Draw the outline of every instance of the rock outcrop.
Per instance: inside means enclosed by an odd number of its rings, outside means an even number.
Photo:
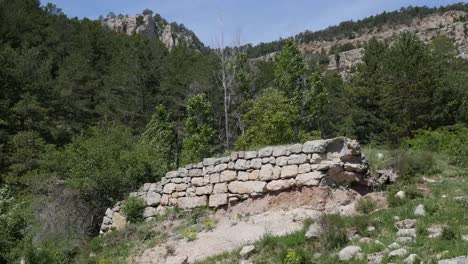
[[[193,32],[180,25],[173,23],[168,23],[163,19],[156,20],[160,16],[145,15],[141,15],[132,15],[109,17],[103,19],[103,25],[117,32],[123,33],[128,35],[141,34],[151,39],[159,39],[169,50],[182,43],[198,49],[204,46],[198,39]]]
[[[145,203],[144,218],[149,219],[169,207],[176,207],[184,209],[190,209],[202,206],[208,206],[214,208],[225,207],[249,198],[255,198],[268,194],[283,192],[300,188],[316,188],[320,186],[328,186],[332,187],[351,184],[363,180],[367,171],[367,161],[361,153],[360,146],[356,141],[341,137],[335,139],[311,141],[306,143],[283,146],[268,147],[255,151],[246,151],[234,152],[229,157],[213,158],[206,158],[201,163],[187,165],[175,171],[170,171],[158,183],[146,183],[136,192],[131,193],[130,197],[140,197]],[[121,216],[120,208],[122,203],[118,202],[115,207],[107,209],[101,228],[101,233],[105,233],[112,229],[115,215]]]

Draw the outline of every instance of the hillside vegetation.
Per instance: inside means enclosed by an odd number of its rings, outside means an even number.
[[[296,43],[285,39],[281,51],[274,62],[250,62],[246,52],[237,48],[196,50],[181,44],[169,50],[157,39],[149,39],[142,36],[120,34],[102,26],[102,22],[66,17],[60,9],[52,5],[41,6],[39,0],[2,0],[0,6],[0,263],[18,263],[23,256],[31,263],[96,263],[95,259],[82,261],[83,253],[91,247],[106,249],[105,241],[95,240],[105,209],[112,206],[145,182],[156,182],[166,171],[216,155],[263,146],[342,136],[354,137],[363,144],[394,149],[409,142],[413,146],[424,146],[426,152],[446,153],[452,163],[439,168],[441,173],[457,172],[454,177],[460,182],[464,177],[466,146],[466,124],[468,120],[468,62],[457,57],[456,49],[447,37],[440,35],[427,44],[411,33],[402,33],[391,46],[373,39],[365,46],[363,63],[357,67],[349,80],[344,81],[335,71],[324,72],[317,64],[303,58]],[[394,208],[404,218],[415,203],[426,202],[425,197]],[[276,247],[276,239],[265,240],[265,249]],[[453,217],[458,217],[464,209],[453,204]],[[403,159],[421,161],[409,151]],[[427,201],[429,207],[439,196],[429,196]],[[448,214],[450,207],[441,205],[440,213]],[[433,190],[453,187],[435,184]],[[146,233],[137,233],[138,239],[145,239]],[[456,189],[445,189],[448,194]]]

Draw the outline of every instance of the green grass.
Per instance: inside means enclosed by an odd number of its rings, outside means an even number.
[[[441,255],[443,259],[468,255],[468,242],[461,239],[461,235],[468,235],[468,170],[452,166],[443,159],[438,159],[434,164],[434,168],[425,171],[420,171],[410,177],[402,179],[396,184],[387,187],[390,208],[375,211],[371,210],[373,206],[368,204],[363,205],[366,214],[352,217],[336,216],[327,216],[326,220],[318,220],[322,225],[327,226],[327,230],[318,241],[309,241],[304,238],[305,229],[285,236],[266,236],[255,243],[256,249],[253,259],[255,264],[280,263],[285,264],[291,259],[300,259],[300,263],[340,263],[336,255],[339,250],[347,245],[360,245],[365,256],[385,249],[376,243],[363,244],[356,241],[348,241],[342,237],[343,230],[353,230],[361,236],[379,240],[386,246],[396,241],[395,217],[401,219],[415,219],[414,210],[418,204],[424,204],[427,216],[417,218],[417,238],[414,244],[408,244],[409,255],[415,252],[424,263],[438,263],[437,255]],[[230,263],[237,263],[239,249],[197,263],[201,264]],[[434,224],[445,225],[442,236],[436,239],[428,239],[426,229]],[[397,200],[392,197],[398,190],[405,190],[407,197],[403,200]],[[403,259],[384,259],[384,263],[401,263]],[[437,183],[427,183],[421,179],[423,177],[436,179]],[[376,231],[370,233],[366,230],[369,225],[375,226]],[[347,263],[368,263],[364,260],[354,260]],[[379,168],[383,164],[378,164],[373,168]],[[295,258],[287,258],[288,253]],[[321,256],[313,256],[317,252]],[[310,225],[310,220],[305,225]],[[461,199],[455,197],[466,197]],[[447,198],[442,198],[443,194]],[[378,153],[376,149],[374,153]]]

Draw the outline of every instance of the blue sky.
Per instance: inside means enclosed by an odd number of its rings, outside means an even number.
[[[359,19],[386,11],[392,11],[404,6],[420,6],[424,5],[431,6],[447,5],[459,2],[468,2],[460,0],[40,0],[44,4],[50,2],[55,4],[65,12],[70,17],[86,17],[95,19],[110,12],[126,14],[134,14],[139,13],[146,8],[153,10],[168,20],[182,23],[187,27],[195,32],[206,45],[213,46],[217,37],[223,31],[227,43],[239,35],[242,43],[252,43],[267,42],[283,37],[287,37],[306,30],[319,30],[346,20]]]

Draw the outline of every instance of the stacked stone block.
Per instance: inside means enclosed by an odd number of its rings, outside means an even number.
[[[207,158],[196,164],[190,164],[175,171],[170,171],[157,183],[146,183],[136,192],[131,193],[130,197],[141,197],[147,206],[144,212],[145,218],[150,219],[161,211],[168,207],[178,207],[184,209],[190,209],[202,206],[217,208],[230,205],[248,198],[255,198],[270,193],[274,193],[307,187],[347,185],[360,180],[367,174],[367,163],[357,142],[347,138],[341,137],[335,139],[311,141],[302,144],[268,147],[255,151],[246,151],[234,152],[229,157],[213,158]],[[108,223],[112,223],[112,218],[106,215],[101,231],[105,232],[109,230]],[[121,214],[115,207],[109,211]]]

